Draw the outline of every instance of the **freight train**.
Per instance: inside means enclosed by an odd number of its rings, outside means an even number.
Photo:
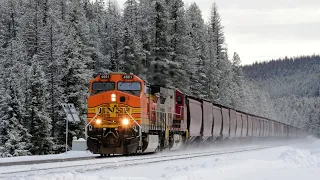
[[[85,129],[88,149],[93,153],[105,156],[112,154],[122,154],[127,155],[139,153],[150,153],[160,151],[166,149],[172,150],[182,148],[189,144],[196,143],[212,142],[216,140],[224,140],[245,138],[280,137],[300,137],[306,135],[303,130],[277,121],[243,112],[202,99],[188,95],[178,89],[165,87],[156,85],[150,85],[145,81],[137,76],[132,74],[120,73],[109,73],[107,74],[100,74],[90,81],[90,87],[88,101],[88,122]]]

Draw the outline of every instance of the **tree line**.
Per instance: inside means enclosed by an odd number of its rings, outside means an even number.
[[[244,66],[243,69],[246,76],[257,84],[258,84],[270,94],[271,101],[273,104],[278,119],[282,119],[286,123],[307,129],[311,133],[320,135],[320,59],[320,55],[310,55],[312,56],[288,57],[280,59],[272,60],[268,62],[259,63],[255,63],[249,66]]]
[[[186,8],[182,0],[126,0],[122,12],[115,1],[67,0],[1,0],[0,5],[0,103],[0,157],[13,156],[58,153],[64,148],[65,136],[65,115],[60,104],[66,102],[74,103],[80,115],[81,122],[69,124],[69,146],[73,136],[84,137],[83,130],[86,120],[86,108],[89,82],[93,74],[101,72],[114,72],[121,71],[138,75],[152,84],[164,85],[181,89],[186,93],[244,111],[271,118],[275,117],[268,93],[261,89],[254,83],[244,77],[241,67],[241,61],[238,54],[234,53],[233,57],[228,57],[228,51],[217,5],[213,3],[209,21],[205,22],[202,17],[202,13],[195,2]]]

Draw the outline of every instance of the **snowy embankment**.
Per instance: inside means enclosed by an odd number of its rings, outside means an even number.
[[[92,157],[97,156],[99,155],[95,155],[87,151],[68,151],[67,153],[48,155],[29,156],[7,157],[9,158],[0,158],[0,167],[2,162],[3,163],[18,162],[29,161],[41,161],[45,160],[62,159],[70,159],[75,158]]]
[[[0,158],[0,167],[3,166],[14,165],[33,164],[40,163],[51,162],[56,160],[58,163],[59,159],[61,161],[69,161],[81,159],[88,159],[93,158],[98,156],[100,155],[95,155],[89,152],[90,151],[85,151],[87,146],[86,147],[86,142],[83,138],[78,139],[74,138],[72,142],[73,151],[69,151],[66,153],[48,155],[44,155],[26,156],[11,157],[5,158]]]
[[[140,157],[126,157],[106,159],[100,159],[97,161],[105,161],[105,164],[80,167],[69,168],[54,171],[50,170],[39,173],[28,173],[17,175],[3,175],[3,179],[43,180],[75,180],[73,179],[82,180],[126,180],[167,179],[171,180],[175,179],[180,180],[216,179],[259,180],[278,180],[288,179],[292,180],[311,179],[318,179],[320,168],[320,140],[312,139],[308,138],[305,142],[301,142],[297,144],[260,150],[230,154],[193,158],[188,158],[177,160],[141,165],[125,165],[127,166],[116,165],[110,169],[110,163],[130,158],[137,159]],[[203,149],[200,151],[207,151],[211,149]],[[233,149],[236,147],[228,147],[228,149]],[[13,168],[19,168],[20,166],[10,167]],[[71,164],[76,162],[64,162]],[[96,162],[94,159],[89,161]]]

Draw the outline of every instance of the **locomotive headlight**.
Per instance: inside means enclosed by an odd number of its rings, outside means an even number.
[[[125,119],[122,120],[122,124],[124,125],[128,125],[129,124],[129,120],[125,118]]]
[[[100,119],[98,119],[94,122],[98,125],[100,125],[102,122],[102,120]]]
[[[116,94],[111,94],[111,101],[114,102],[116,101]]]

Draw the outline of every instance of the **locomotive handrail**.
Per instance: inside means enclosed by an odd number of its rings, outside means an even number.
[[[85,138],[87,141],[88,135],[88,129],[87,131],[88,126],[92,123],[99,114],[101,111],[101,107],[99,107],[99,111],[96,112],[96,114],[88,124],[87,122],[87,125],[85,127]]]
[[[140,124],[133,118],[131,114],[128,113],[127,109],[125,109],[126,114],[132,119],[139,128],[139,148],[141,149],[139,149],[142,153],[142,128]]]
[[[180,109],[180,114],[170,111],[166,111],[156,110],[151,110],[151,112],[163,113],[174,114],[172,115],[177,115],[181,116],[182,114],[182,109],[185,107],[181,106],[180,107],[181,111]]]

